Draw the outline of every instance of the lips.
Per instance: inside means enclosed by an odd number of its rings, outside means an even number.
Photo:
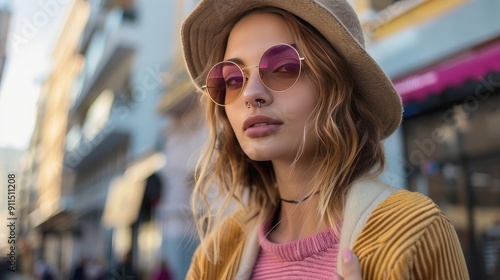
[[[264,115],[256,115],[248,117],[243,124],[243,128],[247,137],[252,138],[256,138],[265,137],[277,133],[283,123],[282,121],[275,119],[269,117]]]
[[[259,127],[269,125],[279,125],[283,124],[283,122],[279,120],[263,115],[254,115],[249,117],[245,120],[243,124],[243,128],[245,131],[250,128],[255,127]]]

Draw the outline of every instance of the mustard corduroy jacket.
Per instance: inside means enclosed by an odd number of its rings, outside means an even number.
[[[341,232],[339,254],[344,247],[350,247],[360,259],[363,279],[391,279],[454,280],[469,279],[465,261],[454,227],[433,201],[421,194],[404,190],[395,190],[375,179],[369,179],[353,185],[346,201],[344,220]],[[216,264],[210,262],[200,249],[196,250],[186,279],[250,279],[260,248],[258,243],[257,228],[263,220],[256,218],[255,212],[238,211],[223,222],[215,233],[220,237],[219,250],[220,261]],[[340,265],[331,263],[337,266],[337,271],[341,274]]]

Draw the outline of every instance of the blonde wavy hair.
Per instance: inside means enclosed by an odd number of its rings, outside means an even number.
[[[309,118],[310,127],[306,131],[313,134],[316,143],[314,173],[311,183],[312,192],[319,191],[319,215],[333,228],[342,219],[344,204],[349,187],[354,181],[369,173],[375,175],[381,174],[385,166],[385,159],[379,122],[373,115],[369,104],[357,90],[347,64],[319,32],[304,21],[290,13],[274,7],[262,7],[250,11],[235,20],[219,33],[217,43],[212,47],[215,51],[209,59],[205,69],[195,81],[198,90],[204,92],[199,86],[204,84],[208,72],[213,65],[223,59],[229,34],[235,24],[243,17],[254,12],[269,13],[280,16],[289,26],[300,54],[306,58],[301,75],[305,74],[319,94],[318,102]],[[275,182],[273,166],[270,161],[252,161],[241,149],[223,108],[214,104],[204,93],[201,98],[201,102],[206,108],[206,119],[208,123],[210,134],[207,144],[199,160],[195,174],[195,186],[192,197],[191,204],[201,242],[201,248],[213,262],[218,260],[218,241],[216,237],[208,238],[228,212],[228,208],[234,201],[247,210],[256,209],[264,210],[277,207],[280,201]],[[300,152],[296,156],[296,161],[302,156]],[[304,147],[305,136],[301,147]]]

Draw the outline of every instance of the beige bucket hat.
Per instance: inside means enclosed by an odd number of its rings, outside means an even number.
[[[202,0],[187,18],[183,24],[181,32],[184,55],[188,70],[192,79],[197,78],[205,68],[209,57],[213,49],[214,41],[218,34],[226,25],[246,12],[257,7],[270,6],[286,10],[309,23],[319,31],[342,57],[347,61],[353,74],[357,88],[361,93],[373,106],[373,111],[383,126],[381,131],[385,138],[394,132],[401,122],[402,116],[402,102],[392,83],[380,67],[366,51],[364,45],[364,39],[359,20],[354,10],[346,0]]]

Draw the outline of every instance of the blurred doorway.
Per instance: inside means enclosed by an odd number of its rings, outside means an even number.
[[[406,118],[403,123],[404,144],[405,150],[404,161],[408,186],[410,190],[421,192],[434,200],[454,225],[461,243],[467,263],[471,279],[500,279],[500,92],[491,88],[486,91],[476,83],[470,82],[460,88],[447,90],[439,99],[424,101],[436,104],[418,115]],[[453,93],[470,94],[457,104],[457,100],[447,100],[445,95],[453,97]],[[500,81],[500,76],[496,73],[493,80]]]

